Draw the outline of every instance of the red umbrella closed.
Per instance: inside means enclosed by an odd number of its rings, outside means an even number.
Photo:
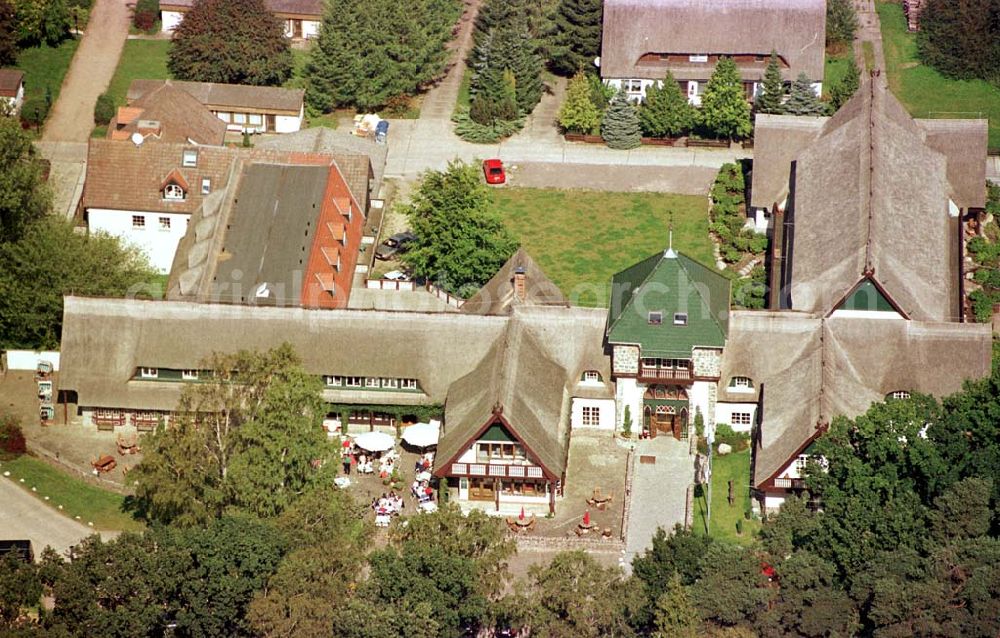
[[[584,511],[586,512],[585,513],[583,517],[583,527],[587,527],[591,526],[589,509]]]
[[[522,506],[520,511],[519,518],[520,520],[524,520],[525,518],[525,511],[523,506]]]

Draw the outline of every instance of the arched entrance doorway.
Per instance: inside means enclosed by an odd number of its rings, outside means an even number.
[[[688,413],[688,396],[686,391],[683,387],[675,386],[653,385],[647,389],[644,396],[643,423],[643,434],[651,438],[664,434],[668,434],[679,440],[682,438],[686,429]]]

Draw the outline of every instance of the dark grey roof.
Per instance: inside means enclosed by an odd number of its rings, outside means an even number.
[[[330,168],[326,166],[305,166],[253,163],[244,170],[237,202],[229,221],[219,265],[214,278],[221,302],[266,305],[298,305],[301,299],[302,278],[314,238]],[[266,285],[269,292],[263,296],[257,296],[258,287]],[[222,282],[230,285],[222,288]]]

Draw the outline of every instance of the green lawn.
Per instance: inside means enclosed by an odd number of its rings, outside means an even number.
[[[78,39],[70,38],[61,43],[58,47],[41,46],[25,49],[19,52],[16,67],[24,72],[26,100],[36,97],[44,97],[47,89],[51,92],[52,103],[54,104],[59,95],[62,83],[79,43]]]
[[[93,522],[95,528],[101,530],[139,531],[144,526],[122,510],[124,496],[92,485],[68,473],[55,468],[43,461],[24,454],[16,459],[0,462],[0,469],[11,472],[10,478],[29,490],[33,487],[38,491],[32,493],[39,498],[49,497],[47,504],[53,507],[63,506],[62,512],[71,517],[79,516],[82,523]]]
[[[495,199],[507,225],[541,267],[575,305],[606,307],[609,297],[610,281],[613,274],[666,247],[671,213],[674,225],[674,248],[707,265],[713,265],[712,246],[708,233],[707,198],[699,196],[651,193],[624,193],[522,188],[494,189]]]
[[[751,505],[748,487],[750,475],[750,449],[723,456],[713,454],[711,531],[710,536],[748,544],[760,526],[760,520],[745,520],[744,511]],[[705,533],[707,499],[700,485],[696,490],[693,529],[695,533]],[[728,483],[731,479],[734,484],[734,502],[731,506],[728,501]],[[743,520],[743,535],[737,535],[737,520]]]
[[[471,103],[471,96],[470,91],[472,72],[470,69],[466,68],[463,75],[458,94],[456,104],[456,109],[461,108],[468,108]]]
[[[124,105],[126,93],[131,82],[136,79],[169,79],[170,75],[167,69],[167,58],[170,42],[163,40],[126,40],[118,66],[108,88],[108,92],[114,100],[116,105]]]
[[[1000,148],[1000,88],[979,80],[956,80],[948,79],[932,68],[921,64],[918,59],[915,36],[907,31],[903,10],[899,4],[878,1],[876,6],[881,22],[884,51],[890,88],[915,118],[955,118],[988,117],[990,121],[989,132],[989,147]]]
[[[834,54],[827,53],[826,58],[824,71],[823,86],[824,92],[828,95],[831,88],[841,81],[847,71],[850,59],[853,54],[849,48],[844,51]]]

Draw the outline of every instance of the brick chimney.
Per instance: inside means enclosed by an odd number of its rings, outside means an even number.
[[[523,266],[519,266],[514,269],[513,284],[515,299],[523,302],[526,298],[526,280],[525,269]]]

